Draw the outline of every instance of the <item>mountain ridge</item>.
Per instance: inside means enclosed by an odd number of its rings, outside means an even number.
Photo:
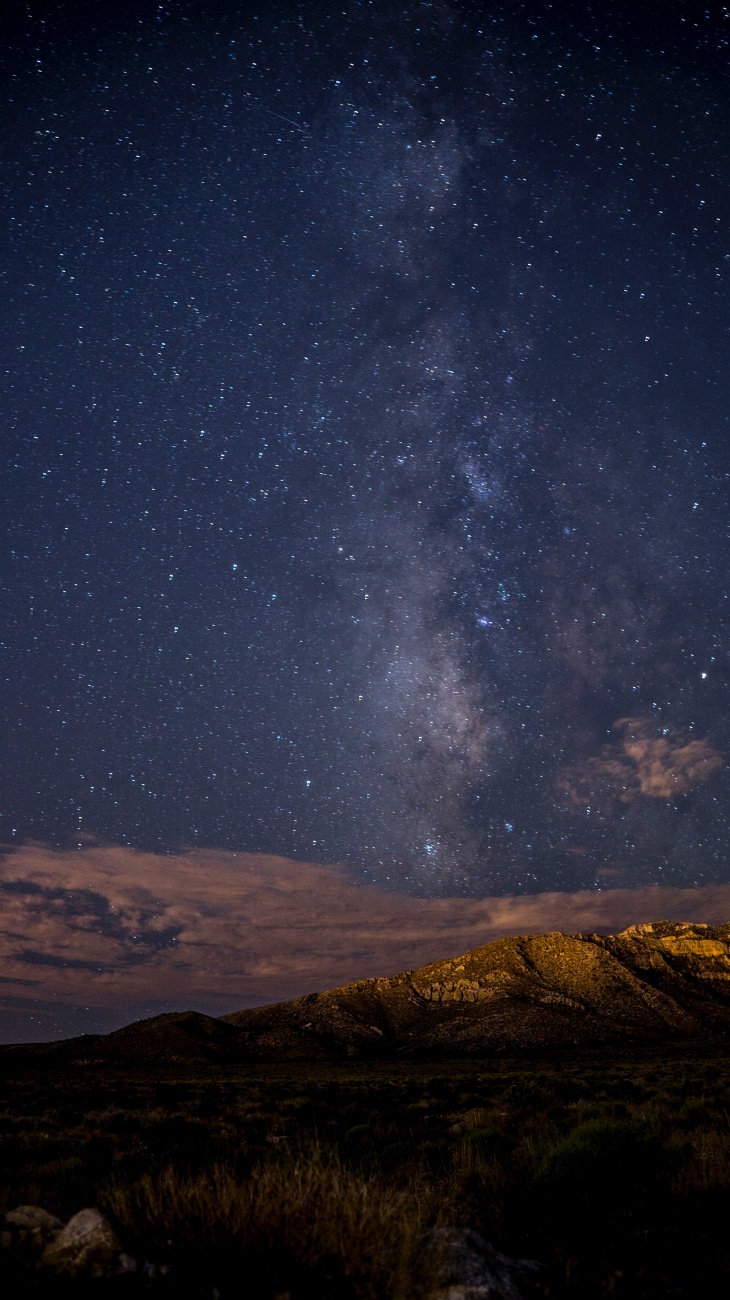
[[[632,926],[616,935],[545,933],[498,939],[459,955],[387,977],[372,977],[318,993],[214,1017],[191,1011],[154,1016],[108,1034],[50,1043],[0,1047],[0,1057],[24,1055],[73,1064],[228,1064],[270,1060],[330,1060],[346,1058],[477,1055],[527,1048],[730,1036],[730,925],[662,922]]]
[[[253,1048],[304,1054],[304,1034],[320,1049],[336,1044],[351,1055],[388,1046],[397,1053],[430,1051],[475,1052],[489,1049],[611,1041],[635,1037],[693,1037],[730,1031],[730,927],[660,922],[631,927],[617,935],[548,933],[499,939],[455,957],[390,977],[362,980],[330,991],[231,1014],[221,1018],[242,1030]]]

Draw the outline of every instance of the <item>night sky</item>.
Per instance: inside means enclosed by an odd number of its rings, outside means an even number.
[[[0,18],[2,226],[2,466],[0,839],[70,848],[93,841],[170,855],[186,848],[263,853],[346,868],[352,880],[427,898],[712,884],[730,881],[729,655],[730,10],[667,3],[660,26],[641,5],[476,2],[57,3],[28,1]]]

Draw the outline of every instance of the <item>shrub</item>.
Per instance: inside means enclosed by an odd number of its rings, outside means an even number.
[[[645,1124],[629,1120],[605,1118],[582,1123],[555,1144],[544,1158],[542,1173],[545,1190],[560,1203],[567,1203],[572,1212],[580,1204],[587,1209],[621,1207],[633,1202],[655,1184],[666,1165],[666,1154],[659,1141]]]

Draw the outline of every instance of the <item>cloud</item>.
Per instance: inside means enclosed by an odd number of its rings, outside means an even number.
[[[560,785],[574,803],[582,802],[598,789],[607,787],[622,803],[631,803],[641,795],[667,801],[688,793],[693,786],[708,779],[723,766],[723,759],[718,750],[706,739],[672,736],[668,731],[656,736],[656,728],[648,721],[633,717],[622,717],[612,724],[617,740],[603,747],[599,755],[589,759],[581,766],[565,769],[561,775]]]
[[[637,922],[661,919],[723,921],[730,917],[730,884],[696,889],[646,889],[474,899],[457,898],[419,899],[353,883],[342,868],[256,854],[198,850],[164,857],[117,846],[93,846],[66,852],[29,844],[7,853],[0,863],[0,964],[6,989],[0,1003],[6,1009],[4,1041],[78,1032],[80,1007],[90,1027],[105,1028],[162,1009],[195,1007],[215,1014],[338,985],[357,978],[391,973],[455,954],[503,935],[551,930],[616,930]]]

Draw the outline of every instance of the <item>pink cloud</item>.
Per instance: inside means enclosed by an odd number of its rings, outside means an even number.
[[[582,766],[565,769],[560,785],[573,802],[580,803],[601,787],[608,787],[612,795],[624,803],[632,802],[641,795],[668,801],[686,793],[694,786],[710,778],[723,767],[723,759],[718,750],[705,738],[656,734],[655,726],[643,719],[625,716],[612,724],[617,740],[601,749],[599,755],[589,758]]]

